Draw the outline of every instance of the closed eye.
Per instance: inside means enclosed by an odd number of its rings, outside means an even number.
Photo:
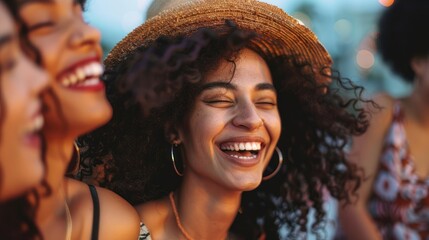
[[[226,99],[216,99],[212,100],[206,100],[202,101],[209,105],[215,107],[224,108],[229,107],[233,105],[234,105],[234,101]]]
[[[47,22],[41,22],[28,27],[28,31],[31,32],[39,30],[46,28],[49,28],[54,26],[54,22],[50,21],[45,21]]]
[[[269,110],[276,108],[277,104],[276,102],[270,101],[259,101],[254,104],[259,108]]]
[[[256,104],[267,105],[274,105],[272,106],[278,105],[274,102],[256,102]]]

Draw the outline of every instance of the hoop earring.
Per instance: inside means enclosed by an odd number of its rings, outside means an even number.
[[[266,176],[263,176],[262,180],[265,181],[270,179],[276,175],[279,171],[282,165],[283,161],[283,155],[281,151],[277,146],[276,149],[275,149],[278,155],[278,164],[275,170],[270,174]]]
[[[74,148],[73,157],[69,164],[67,169],[66,176],[73,177],[77,173],[80,168],[80,164],[81,158],[80,149],[76,142],[76,140],[73,145],[74,145]]]
[[[181,177],[183,176],[183,173],[180,173],[177,168],[176,165],[174,153],[174,147],[178,147],[178,145],[176,144],[172,144],[171,147],[171,158],[174,169],[177,175]]]

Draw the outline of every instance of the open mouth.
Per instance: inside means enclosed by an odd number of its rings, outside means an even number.
[[[24,132],[28,135],[36,134],[42,130],[44,123],[44,118],[42,114],[40,114],[33,118],[31,122],[29,122],[25,128]]]
[[[36,148],[40,148],[41,134],[42,129],[44,125],[44,120],[43,115],[39,114],[28,123],[24,130],[24,143],[28,146],[30,146]]]
[[[97,61],[91,61],[84,64],[80,64],[70,69],[60,77],[60,84],[64,87],[70,88],[83,87],[87,87],[96,86],[102,84],[100,77],[103,73],[103,66]]]
[[[226,143],[222,143],[219,148],[225,153],[230,156],[237,159],[248,160],[252,160],[257,158],[261,149],[262,149],[262,143],[260,142],[230,142]]]

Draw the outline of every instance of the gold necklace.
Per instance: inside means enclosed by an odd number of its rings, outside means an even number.
[[[188,240],[193,240],[193,239],[189,234],[184,228],[181,223],[177,209],[175,203],[174,197],[174,193],[172,192],[171,191],[169,195],[170,201],[171,207],[172,207],[176,222],[177,225],[183,236]]]
[[[69,208],[66,200],[64,200],[64,203],[66,215],[66,240],[71,240],[72,232],[72,219],[71,215],[70,210]]]

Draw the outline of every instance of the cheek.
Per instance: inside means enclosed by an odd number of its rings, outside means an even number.
[[[277,141],[280,135],[281,131],[281,121],[280,116],[278,112],[274,113],[266,114],[264,117],[264,123],[271,136],[272,140],[273,140]]]
[[[198,114],[192,118],[184,132],[183,131],[184,138],[182,138],[182,139],[186,145],[187,144],[191,143],[191,145],[196,144],[201,140],[207,138],[209,134],[207,133],[210,131],[207,126],[208,122],[207,121],[208,119]]]
[[[197,137],[202,137],[206,138],[208,137],[212,138],[216,136],[226,125],[230,119],[229,119],[228,115],[221,111],[212,112],[210,111],[202,111],[194,113],[194,116],[190,122],[190,131],[196,133],[193,135],[197,135]]]
[[[0,114],[2,115],[3,121],[0,126],[4,130],[3,133],[9,132],[10,128],[8,127],[12,126],[12,129],[16,129],[22,122],[25,117],[26,111],[26,106],[30,103],[29,98],[30,93],[28,87],[27,89],[26,83],[22,81],[19,77],[23,77],[19,74],[16,74],[16,76],[7,76],[13,79],[4,80],[5,84],[2,84],[3,105],[4,109],[0,109]]]
[[[31,41],[34,45],[35,49],[41,56],[43,62],[43,66],[54,78],[56,74],[56,70],[60,64],[58,60],[59,59],[59,55],[60,53],[65,51],[65,48],[56,43],[59,43],[59,39],[53,38],[51,39],[47,37],[36,37],[38,38],[32,37]]]

